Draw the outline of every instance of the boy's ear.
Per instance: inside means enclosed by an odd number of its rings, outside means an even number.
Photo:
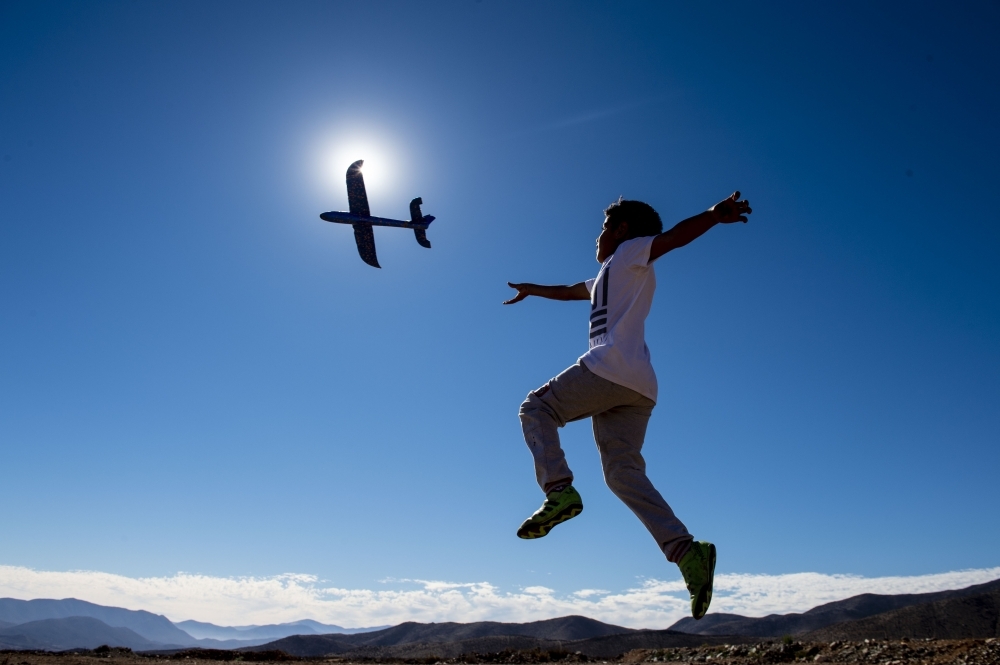
[[[628,221],[623,221],[619,223],[614,232],[614,237],[619,240],[627,237],[629,229],[628,228]]]

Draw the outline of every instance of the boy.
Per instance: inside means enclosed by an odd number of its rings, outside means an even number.
[[[503,304],[514,304],[531,295],[558,300],[590,300],[590,349],[573,366],[528,395],[519,412],[525,439],[534,459],[536,478],[546,496],[543,506],[522,524],[516,535],[525,539],[542,538],[555,526],[582,513],[582,498],[571,485],[573,477],[559,443],[558,428],[572,421],[592,417],[593,432],[600,453],[605,479],[610,489],[636,514],[657,542],[667,559],[679,566],[691,597],[692,617],[702,619],[711,602],[716,556],[714,544],[695,541],[646,476],[641,450],[648,421],[657,397],[657,383],[644,338],[644,323],[650,309],[655,289],[654,260],[693,241],[718,223],[746,222],[752,210],[738,192],[704,212],[682,221],[665,233],[658,213],[646,203],[619,199],[604,211],[606,216],[597,244],[597,260],[602,265],[596,278],[572,285],[548,286],[525,283],[507,283],[519,293]]]

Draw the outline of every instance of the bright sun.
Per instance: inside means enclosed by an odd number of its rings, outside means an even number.
[[[362,171],[370,204],[373,210],[385,211],[398,203],[397,190],[403,182],[402,174],[406,173],[408,162],[405,141],[395,140],[391,128],[379,126],[363,127],[352,124],[331,127],[324,135],[315,137],[310,142],[313,158],[310,169],[321,196],[332,207],[343,207],[347,201],[345,177],[349,166],[359,160],[364,160]]]
[[[348,167],[357,160],[364,160],[362,171],[368,191],[385,194],[392,188],[394,177],[390,166],[394,161],[386,150],[374,142],[359,141],[357,142],[347,142],[333,145],[329,153],[328,170],[331,180],[338,185],[343,186],[344,181]]]

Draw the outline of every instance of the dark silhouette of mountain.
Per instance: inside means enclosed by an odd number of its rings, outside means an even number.
[[[294,635],[264,644],[239,648],[238,651],[281,651],[295,657],[310,657],[315,655],[342,654],[364,646],[352,643],[349,638],[353,636],[337,634],[329,635]]]
[[[973,596],[1000,588],[1000,579],[962,589],[930,593],[890,595],[865,594],[818,606],[804,613],[794,613],[753,618],[732,614],[709,614],[699,621],[688,618],[683,619],[670,626],[671,630],[700,635],[738,635],[760,637],[780,637],[786,635],[801,635],[843,622],[862,619],[893,610],[944,600]]]
[[[504,650],[519,651],[537,650],[578,652],[592,658],[613,658],[633,649],[661,649],[715,644],[748,642],[752,638],[693,635],[666,630],[658,631],[644,631],[629,630],[627,632],[573,640],[552,639],[540,636],[507,634],[489,634],[465,639],[409,642],[389,645],[370,644],[352,645],[340,638],[347,637],[338,635],[320,636],[295,636],[267,645],[266,649],[276,649],[281,645],[281,651],[297,657],[335,656],[339,659],[396,659],[453,658],[468,654],[496,653]],[[500,624],[510,627],[524,626],[529,624]],[[240,651],[262,650],[266,647],[254,647]],[[437,633],[435,637],[444,638],[443,633]]]
[[[3,597],[0,601],[0,620],[18,625],[40,620],[76,617],[89,617],[97,619],[110,627],[129,629],[149,641],[174,645],[197,645],[198,641],[169,621],[166,617],[145,611],[103,606],[71,598],[59,600],[41,599],[27,601]]]
[[[1000,586],[987,592],[972,596],[952,598],[890,611],[863,619],[839,623],[802,635],[802,640],[817,641],[880,639],[900,639],[904,637],[912,639],[983,639],[1000,637]]]
[[[480,622],[466,624],[449,622],[428,624],[408,622],[383,630],[349,635],[339,634],[310,636],[306,635],[296,635],[262,645],[241,649],[246,651],[265,650],[281,650],[291,655],[304,656],[346,653],[366,648],[392,647],[405,644],[434,644],[458,642],[489,637],[522,637],[557,642],[636,632],[632,629],[607,624],[581,616],[569,616],[554,619],[525,623]]]
[[[75,616],[62,618],[31,621],[0,630],[0,642],[5,648],[59,651],[75,648],[86,648],[91,649],[103,645],[126,647],[136,650],[157,648],[158,644],[143,637],[128,628],[112,627],[97,619],[91,617]]]
[[[474,623],[418,623],[411,621],[388,628],[367,633],[320,635],[297,635],[240,650],[245,651],[262,651],[276,649],[295,656],[322,655],[330,653],[347,653],[363,648],[393,647],[403,644],[436,644],[490,637],[525,637],[546,640],[565,641],[635,632],[632,628],[625,628],[578,616],[569,616],[528,623],[502,623],[498,621],[481,621]]]
[[[649,649],[697,646],[708,643],[741,642],[750,638],[693,635],[667,630],[655,631],[631,629],[607,624],[581,616],[570,616],[521,624],[493,622],[424,624],[409,622],[384,630],[370,633],[349,635],[297,635],[259,646],[245,648],[240,651],[279,650],[297,657],[314,657],[334,655],[340,658],[450,658],[473,653],[493,653],[505,650],[562,650],[581,653],[591,657],[615,657],[629,650],[643,648]]]
[[[573,615],[553,619],[524,623],[507,623],[487,621],[464,624],[451,622],[425,624],[413,622],[407,622],[381,631],[349,636],[354,643],[377,646],[388,646],[407,643],[456,641],[480,637],[504,635],[533,637],[561,641],[577,640],[600,636],[633,632],[633,629],[608,624],[582,616]]]

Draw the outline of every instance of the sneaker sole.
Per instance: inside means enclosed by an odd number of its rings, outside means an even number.
[[[714,573],[716,565],[716,548],[714,544],[709,544],[709,577],[708,584],[698,594],[698,602],[693,605],[700,606],[703,601],[704,606],[700,614],[692,613],[695,620],[699,620],[704,617],[711,603],[714,585]],[[704,593],[704,599],[700,598]]]
[[[582,504],[571,504],[556,514],[551,518],[545,522],[523,525],[518,529],[517,536],[523,539],[535,539],[543,537],[549,533],[554,526],[562,523],[578,515],[582,512],[583,508]]]

